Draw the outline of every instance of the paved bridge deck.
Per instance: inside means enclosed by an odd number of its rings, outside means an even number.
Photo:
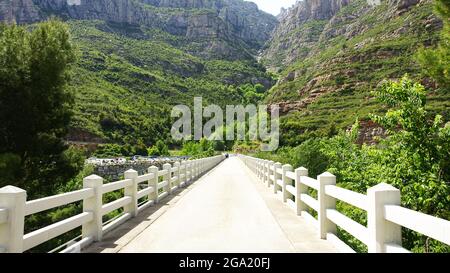
[[[255,177],[237,157],[230,157],[186,189],[174,193],[160,203],[148,209],[105,236],[103,241],[92,244],[85,252],[336,252],[335,248],[326,241],[318,239],[316,229],[300,217],[296,216],[295,212],[281,202],[280,197],[276,195]]]

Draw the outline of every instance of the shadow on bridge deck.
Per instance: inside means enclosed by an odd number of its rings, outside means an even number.
[[[105,236],[103,241],[93,244],[83,252],[336,252],[335,248],[326,241],[318,239],[317,231],[280,200],[281,197],[274,194],[251,173],[238,158],[231,157],[219,165],[186,189],[179,190],[158,204],[149,208]]]

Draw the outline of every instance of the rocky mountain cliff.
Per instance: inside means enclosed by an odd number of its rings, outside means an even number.
[[[255,3],[239,0],[94,0],[1,0],[0,11],[0,21],[15,21],[20,24],[37,22],[54,15],[67,19],[102,20],[117,23],[124,23],[160,29],[172,35],[184,37],[193,41],[199,40],[205,44],[194,53],[207,57],[207,53],[214,57],[238,59],[247,56],[260,48],[270,37],[272,30],[276,27],[277,19],[273,16],[259,10]]]
[[[298,58],[304,57],[307,52],[305,49],[313,46],[318,40],[320,33],[320,28],[324,26],[325,22],[329,20],[344,6],[348,5],[350,0],[306,0],[298,2],[291,8],[281,13],[278,17],[280,22],[275,30],[271,39],[268,44],[268,48],[264,54],[264,58],[267,64],[273,68],[288,65]]]
[[[283,12],[278,18],[280,22],[274,31],[271,40],[267,43],[268,47],[264,53],[264,59],[268,65],[272,69],[288,67],[299,58],[307,57],[309,53],[315,53],[311,49],[318,44],[325,43],[329,40],[339,36],[349,39],[368,31],[373,27],[388,21],[395,19],[418,4],[420,0],[388,0],[381,3],[376,1],[342,0],[306,0],[298,2],[291,8]],[[385,14],[380,14],[370,22],[360,17],[366,17],[377,12],[381,8],[386,8]],[[342,8],[349,6],[345,9],[341,12]],[[423,2],[432,2],[424,0]]]
[[[32,0],[0,0],[0,21],[9,21],[7,22],[15,21],[19,22],[34,21],[39,20],[41,17],[38,7],[35,6]]]

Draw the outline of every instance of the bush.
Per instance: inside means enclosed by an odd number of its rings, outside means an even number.
[[[154,146],[148,150],[148,154],[152,156],[169,156],[170,154],[168,148],[168,147],[162,140],[158,140]]]
[[[216,154],[215,145],[215,141],[208,141],[207,139],[203,138],[198,142],[192,141],[188,141],[184,143],[182,149],[181,154],[185,155],[190,156],[194,159],[208,157],[212,156]]]
[[[101,158],[115,157],[119,157],[123,156],[124,153],[129,153],[129,150],[126,149],[126,146],[122,146],[118,144],[101,144],[103,145],[99,145],[98,149],[93,153],[93,156]]]

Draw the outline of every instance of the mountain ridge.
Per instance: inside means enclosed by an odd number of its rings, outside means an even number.
[[[193,40],[200,39],[205,40],[210,39],[221,40],[222,44],[204,42],[205,46],[193,54],[200,54],[206,49],[219,58],[232,58],[236,59],[244,57],[248,58],[261,48],[264,43],[270,38],[270,34],[277,24],[277,19],[271,15],[259,10],[256,4],[240,0],[180,0],[170,1],[148,0],[3,0],[9,2],[0,7],[0,21],[15,21],[20,24],[38,22],[55,15],[66,19],[89,20],[103,20],[118,23],[124,23],[160,29],[172,35],[181,36]],[[247,56],[241,52],[248,52]],[[204,53],[201,57],[208,57]]]

